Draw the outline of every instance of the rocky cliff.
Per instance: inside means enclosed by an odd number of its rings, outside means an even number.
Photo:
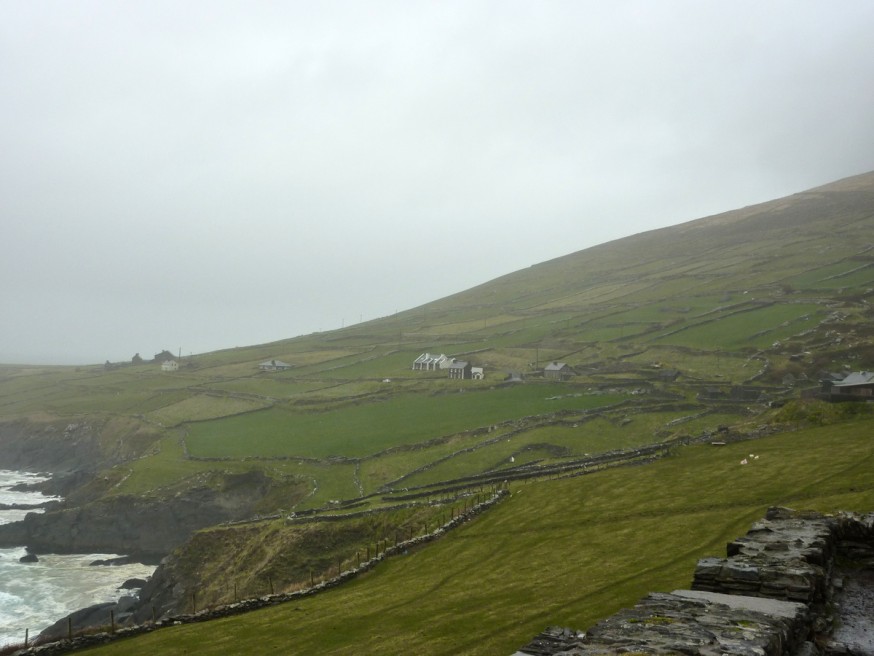
[[[184,541],[196,530],[226,521],[246,518],[255,513],[258,505],[275,485],[271,479],[258,470],[241,474],[225,474],[219,480],[211,479],[205,485],[195,486],[171,495],[149,497],[124,495],[106,497],[78,506],[51,509],[43,514],[29,513],[24,521],[0,526],[0,546],[27,546],[36,552],[70,553],[111,552],[133,555],[148,562],[158,560]]]
[[[157,430],[138,419],[119,417],[104,417],[94,415],[74,420],[48,417],[9,420],[0,422],[0,468],[57,473],[70,472],[94,472],[143,455],[161,435]]]

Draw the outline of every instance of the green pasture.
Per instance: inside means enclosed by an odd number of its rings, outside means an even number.
[[[874,269],[870,265],[865,266],[859,261],[852,261],[838,262],[830,265],[807,271],[800,275],[790,278],[785,282],[795,288],[802,289],[832,290],[839,288],[848,288],[868,287],[874,285]]]
[[[249,398],[238,398],[226,395],[218,396],[207,394],[199,394],[195,396],[188,396],[171,405],[165,405],[156,410],[149,413],[149,419],[165,426],[176,426],[184,422],[199,421],[244,413],[269,407],[269,401],[260,401]]]
[[[585,410],[618,402],[619,396],[572,396],[576,389],[567,385],[544,384],[539,385],[528,384],[489,390],[447,393],[432,395],[402,394],[388,400],[348,406],[336,411],[304,413],[280,406],[239,416],[190,424],[187,445],[193,456],[239,458],[249,456],[299,456],[321,458],[332,456],[362,456],[379,452],[390,447],[414,443],[501,421],[565,409]]]
[[[211,381],[203,385],[206,389],[241,393],[279,399],[286,399],[306,394],[325,386],[324,382],[320,381],[308,380],[303,381],[292,378],[279,378],[272,374],[262,374],[215,382]]]
[[[473,447],[489,438],[489,434],[471,433],[459,433],[443,439],[436,440],[432,443],[420,444],[390,450],[362,460],[360,464],[360,478],[366,494],[373,493],[386,484],[398,479],[412,471],[446,457],[460,450]]]
[[[874,511],[874,455],[870,422],[859,421],[716,447],[706,445],[680,448],[673,457],[642,467],[613,469],[577,478],[513,485],[511,498],[468,525],[449,533],[435,544],[386,561],[371,572],[334,591],[230,619],[170,628],[89,651],[96,654],[207,654],[283,652],[333,654],[511,654],[550,624],[582,629],[651,592],[688,587],[696,561],[707,555],[723,555],[726,542],[744,533],[773,504],[803,509]],[[745,465],[739,463],[752,452],[760,457]]]
[[[181,443],[181,432],[171,431],[156,443],[149,456],[115,467],[127,471],[124,481],[113,489],[112,494],[150,495],[178,484],[182,481],[201,473],[217,469],[215,462],[202,462],[185,459]],[[237,462],[222,462],[220,469],[237,472],[251,470],[253,465]]]
[[[413,362],[422,353],[426,351],[434,353],[445,352],[439,348],[419,350],[403,350],[394,352],[378,353],[372,354],[369,359],[354,361],[345,366],[332,370],[330,374],[346,378],[380,378],[411,375]],[[444,371],[443,376],[449,375]]]
[[[634,323],[616,323],[618,324],[586,327],[580,331],[580,337],[588,342],[602,342],[633,337],[639,338],[662,327],[658,324]]]
[[[692,325],[672,334],[654,338],[655,343],[674,344],[695,348],[717,348],[738,349],[748,347],[763,348],[778,340],[784,339],[816,325],[818,321],[825,313],[824,308],[816,304],[798,303],[778,303],[778,304],[716,318],[712,321]]]
[[[676,369],[685,377],[712,380],[718,378],[728,381],[741,382],[755,375],[762,366],[761,362],[730,353],[723,353],[694,349],[680,349],[657,344],[644,346],[641,353],[633,355],[625,360],[644,366],[657,363],[664,369]]]
[[[501,432],[481,436],[478,443],[468,446],[464,450],[460,448],[431,467],[405,478],[401,485],[409,487],[421,486],[502,469],[536,461],[545,464],[618,450],[632,448],[663,441],[675,434],[698,435],[707,430],[714,430],[721,425],[729,425],[737,421],[737,416],[689,410],[682,412],[647,412],[636,409],[634,414],[624,416],[619,411],[610,419],[599,417],[585,421],[536,426],[514,435],[506,435]]]

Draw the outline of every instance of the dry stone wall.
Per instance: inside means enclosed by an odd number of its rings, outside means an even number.
[[[773,508],[744,535],[728,544],[726,558],[703,558],[695,568],[692,589],[650,594],[634,606],[603,620],[584,633],[561,627],[550,627],[513,656],[582,656],[616,654],[663,654],[771,656],[874,656],[874,514],[861,516],[845,513],[833,516],[794,512],[783,508]]]
[[[431,532],[390,546],[369,560],[362,562],[359,566],[350,568],[327,580],[298,591],[267,595],[213,608],[205,609],[195,613],[159,618],[135,626],[115,627],[111,618],[107,618],[106,626],[109,630],[81,635],[71,635],[66,639],[51,639],[51,641],[28,645],[14,652],[11,656],[52,656],[71,652],[117,640],[150,632],[160,628],[189,623],[202,622],[240,614],[263,608],[297,600],[335,588],[371,569],[386,558],[405,553],[408,549],[438,539],[451,530],[469,521],[490,508],[509,495],[508,489],[500,488],[482,501],[471,506]]]

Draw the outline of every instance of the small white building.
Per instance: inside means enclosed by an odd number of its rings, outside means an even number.
[[[484,377],[484,367],[471,367],[471,378],[474,380],[482,380]]]
[[[178,371],[179,366],[178,361],[174,360],[166,360],[161,363],[161,370],[167,372],[173,372]]]

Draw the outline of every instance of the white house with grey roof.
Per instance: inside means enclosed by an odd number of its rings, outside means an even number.
[[[267,361],[266,361],[259,364],[259,369],[263,371],[283,371],[292,368],[292,365],[276,359],[272,359]]]
[[[431,371],[444,369],[448,368],[452,361],[444,354],[432,354],[427,352],[421,354],[414,362],[412,368],[415,371]]]

